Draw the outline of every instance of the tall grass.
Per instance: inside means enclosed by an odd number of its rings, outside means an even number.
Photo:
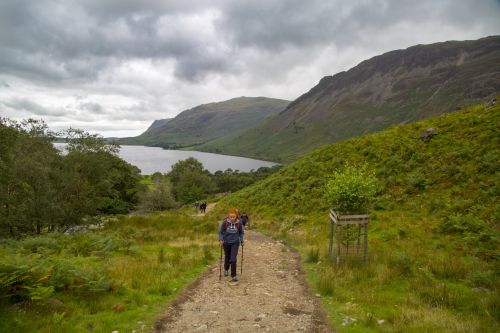
[[[142,325],[147,331],[167,305],[184,286],[195,278],[215,257],[216,244],[213,240],[217,227],[206,220],[194,219],[179,213],[163,213],[158,215],[121,217],[108,222],[103,230],[80,234],[67,235],[55,234],[18,240],[0,240],[0,332],[101,332],[141,330]]]

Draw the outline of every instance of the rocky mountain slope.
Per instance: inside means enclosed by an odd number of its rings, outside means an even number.
[[[231,134],[205,144],[197,149],[234,155],[239,155],[277,161],[291,161],[318,146],[381,130],[395,124],[403,124],[458,109],[464,106],[489,99],[500,91],[500,35],[472,41],[452,41],[427,45],[417,45],[404,50],[392,51],[362,62],[350,70],[325,77],[312,89],[288,105],[286,109],[275,116],[244,132]]]

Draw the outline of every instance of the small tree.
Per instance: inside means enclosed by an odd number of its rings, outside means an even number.
[[[215,191],[215,185],[209,172],[203,168],[203,164],[194,158],[188,158],[188,159],[180,161],[173,165],[171,171],[167,174],[172,183],[173,187],[173,192],[178,202],[185,204],[195,201],[197,199],[202,198]]]
[[[168,178],[161,175],[154,176],[153,187],[155,188],[149,189],[146,188],[144,192],[141,194],[139,208],[146,211],[158,211],[175,208],[178,205],[175,201],[174,196],[172,192],[172,186]]]
[[[329,206],[338,212],[343,213],[366,213],[371,202],[375,196],[377,189],[377,180],[374,171],[368,168],[366,164],[358,166],[347,164],[341,170],[334,171],[326,185],[325,194],[325,198]]]

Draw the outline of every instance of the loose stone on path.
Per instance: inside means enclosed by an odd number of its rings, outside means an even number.
[[[190,287],[170,306],[165,315],[155,326],[156,332],[276,332],[334,332],[332,328],[327,325],[325,316],[315,296],[309,292],[300,265],[300,257],[297,251],[285,249],[286,245],[250,230],[246,232],[243,274],[238,276],[238,283],[229,283],[230,277],[225,277],[219,282],[219,262],[211,267],[194,285]],[[241,253],[238,254],[238,265],[241,263]]]

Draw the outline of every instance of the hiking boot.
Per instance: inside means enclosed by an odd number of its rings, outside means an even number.
[[[228,270],[224,270],[224,275],[226,278],[229,274],[229,271]]]
[[[233,282],[237,282],[238,280],[239,279],[235,276],[233,277],[232,277],[231,281]]]

